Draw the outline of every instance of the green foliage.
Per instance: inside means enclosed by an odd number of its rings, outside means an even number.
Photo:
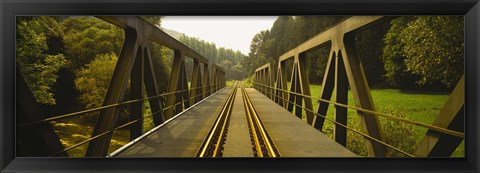
[[[77,90],[80,94],[78,99],[85,104],[85,109],[93,108],[101,106],[103,102],[109,86],[111,78],[113,74],[118,58],[115,54],[111,53],[112,54],[103,54],[97,55],[95,59],[91,63],[87,64],[85,68],[83,68],[77,73],[77,77],[75,80],[75,86]]]
[[[380,124],[384,137],[384,142],[396,148],[411,154],[415,149],[418,138],[421,134],[415,126],[413,125],[382,117],[380,117]],[[360,135],[352,131],[348,131],[347,140],[347,148],[356,153],[362,156],[368,156],[367,150],[364,143],[367,139]],[[403,119],[412,120],[405,112],[402,106],[396,107],[387,107],[380,111],[389,115]],[[387,147],[387,157],[409,157],[393,149]],[[360,131],[359,125],[356,121],[357,124],[349,123],[349,126],[354,128],[355,130]]]
[[[420,92],[411,92],[407,93],[397,89],[371,89],[371,95],[377,111],[383,113],[431,125],[449,96],[449,93],[443,92],[430,93]],[[416,148],[416,143],[422,139],[427,130],[426,128],[419,127],[390,119],[379,117],[382,130],[385,134],[386,142],[405,151],[411,151]],[[367,156],[367,151],[364,142],[364,137],[348,129],[347,134],[347,148],[362,156]],[[348,109],[348,127],[360,131],[357,112],[353,109]],[[333,139],[333,123],[326,121],[322,132]],[[319,96],[322,86],[310,84],[311,96]],[[463,157],[464,146],[460,145],[456,150],[452,156],[455,157]],[[326,116],[333,119],[334,105],[330,104]],[[350,89],[348,92],[348,105],[353,106],[355,105],[351,91]],[[401,153],[389,151],[389,156],[396,157],[404,157]],[[313,105],[317,105],[317,100],[312,100]],[[333,95],[331,100],[335,100]]]
[[[187,35],[184,35],[180,37],[179,41],[183,43],[201,55],[205,57],[211,61],[213,63],[220,63],[221,60],[218,60],[217,56],[217,49],[215,43],[207,42],[203,41],[205,40],[200,40],[199,38],[186,36]]]
[[[270,46],[273,43],[274,39],[269,40],[269,37],[270,33],[267,29],[256,34],[252,40],[250,47],[250,50],[248,58],[246,58],[242,61],[242,65],[247,68],[247,73],[252,75],[256,68],[260,67],[262,65],[270,62],[273,63],[273,59],[267,57],[267,53],[269,52]]]
[[[230,80],[226,81],[226,86],[228,87],[232,87],[232,88],[236,85],[234,84],[238,81],[233,80]]]
[[[399,17],[394,19],[390,22],[391,26],[389,30],[385,35],[384,39],[385,45],[383,49],[383,53],[382,60],[384,63],[384,67],[386,71],[385,75],[388,81],[391,85],[403,88],[402,83],[405,87],[405,84],[410,84],[413,82],[399,81],[412,74],[406,72],[404,62],[403,63],[404,58],[401,54],[401,50],[404,48],[400,41],[399,37],[400,33],[405,27],[407,23],[414,19],[411,17]],[[410,79],[412,77],[407,77]]]
[[[386,81],[384,77],[385,71],[384,63],[381,59],[383,52],[384,43],[383,39],[388,30],[390,25],[386,22],[374,27],[366,30],[357,34],[355,38],[355,44],[361,62],[368,82],[371,87],[381,87],[386,85]]]
[[[252,88],[253,86],[254,75],[250,75],[252,76],[249,76],[242,81],[242,86],[246,88]]]
[[[61,40],[62,33],[59,29],[57,21],[50,17],[19,17],[17,21],[16,61],[19,66],[20,72],[28,84],[30,89],[38,102],[42,104],[51,105],[55,105],[56,103],[53,92],[53,86],[56,82],[58,78],[58,72],[61,68],[65,67],[68,63],[63,54],[49,54],[56,51],[47,44],[48,40]]]
[[[151,59],[154,67],[155,78],[156,76],[157,86],[160,92],[165,92],[167,89],[168,82],[164,82],[169,80],[171,70],[173,62],[173,51],[154,42],[151,42],[150,46],[149,44]]]
[[[251,42],[249,56],[242,61],[242,65],[247,72],[251,74],[260,66],[266,63],[270,63],[276,70],[279,56],[303,42],[307,40],[345,18],[344,16],[279,16],[270,30],[261,31],[255,35]],[[316,49],[306,53],[305,57],[307,60],[307,71],[309,75],[309,80],[313,83],[320,83],[323,77],[324,71],[328,57],[329,49]]]
[[[82,68],[85,64],[89,64],[97,55],[114,53],[119,54],[124,41],[124,31],[120,28],[93,17],[71,17],[62,22],[61,24],[64,29],[65,36],[64,41],[65,42],[66,58],[72,62],[70,68],[73,73]]]
[[[418,17],[400,17],[391,21],[391,26],[384,39],[385,43],[382,59],[385,64],[386,77],[390,84],[402,88],[412,88],[440,82],[449,87],[453,87],[456,83],[463,73],[464,66],[463,55],[464,44],[463,35],[463,17],[459,16],[420,16]]]
[[[21,74],[25,79],[38,102],[45,105],[56,105],[47,107],[49,113],[60,114],[98,107],[102,105],[109,86],[124,39],[124,30],[109,23],[94,17],[59,16],[55,17],[17,17],[16,62]],[[61,139],[62,144],[67,147],[71,146],[86,139],[91,135],[97,112],[87,114],[52,122],[55,130]],[[173,53],[157,44],[151,44],[150,50],[160,92],[165,90],[170,70]],[[125,144],[128,140],[128,130],[121,129],[115,132],[110,149],[115,149]],[[87,145],[83,145],[69,151],[70,156],[76,157],[83,156]],[[128,111],[125,107],[121,107],[119,123],[128,121]],[[158,26],[162,17],[155,16],[148,16],[144,19]],[[153,128],[152,118],[145,118],[144,123],[144,131]],[[147,100],[144,104],[144,116],[150,116],[151,110]],[[129,91],[127,87],[125,99],[129,99]]]
[[[142,133],[146,133],[147,132],[155,127],[153,119],[152,114],[151,108],[149,103],[146,99],[144,102],[144,110],[143,117],[144,115],[143,124]]]
[[[240,63],[247,57],[239,51],[234,51],[234,50],[221,47],[217,49],[215,43],[206,42],[194,37],[189,37],[184,35],[180,37],[179,41],[183,43],[201,55],[207,58],[213,63],[217,64],[223,68],[226,72],[225,77],[227,80],[234,79],[238,80],[244,78],[246,74],[243,64]],[[192,67],[192,61],[186,61],[186,67]],[[186,68],[187,74],[192,74],[192,69],[190,68]],[[190,80],[190,76],[186,77]]]
[[[432,83],[434,81],[438,80],[450,87],[454,86],[463,74],[464,66],[463,54],[464,48],[464,31],[463,16],[422,16],[411,22],[407,26],[400,34],[400,39],[404,46],[402,51],[405,58],[405,64],[408,71],[421,76],[421,79],[417,82],[421,85]]]
[[[408,124],[403,122],[399,122],[391,119],[384,118],[380,118],[380,123],[384,134],[385,142],[399,149],[408,153],[413,153],[414,149],[415,151],[417,136],[421,135],[414,125]],[[404,109],[401,105],[396,108],[388,107],[381,111],[391,115],[400,118],[409,120],[413,120],[404,113]],[[387,156],[390,157],[406,157],[406,156],[390,148],[387,148]]]

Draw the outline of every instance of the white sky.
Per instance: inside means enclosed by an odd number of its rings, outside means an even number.
[[[162,27],[180,32],[192,37],[197,37],[205,41],[215,43],[217,48],[222,47],[233,49],[234,51],[238,50],[244,54],[248,55],[250,43],[255,34],[263,30],[270,29],[278,16],[165,16],[161,22]]]

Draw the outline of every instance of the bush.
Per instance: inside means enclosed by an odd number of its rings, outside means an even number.
[[[385,141],[384,142],[399,149],[408,153],[413,153],[416,146],[416,139],[419,135],[419,133],[413,125],[402,122],[397,121],[389,118],[380,117],[380,123],[383,133]],[[361,156],[368,156],[367,150],[364,143],[364,137],[350,130],[347,133],[347,148],[353,152]],[[380,111],[399,118],[410,120],[406,114],[405,116],[404,109],[401,105],[396,108],[388,107]],[[394,150],[387,147],[387,157],[405,157],[405,155],[399,152]],[[360,131],[359,125],[349,126],[350,127],[354,127],[354,129]]]
[[[248,88],[252,88],[253,86],[254,79],[254,75],[252,75],[250,76],[245,79],[244,79],[242,83],[243,87]]]
[[[380,123],[383,129],[385,140],[385,142],[399,149],[408,153],[413,153],[416,146],[416,137],[420,135],[419,132],[414,125],[408,124],[403,122],[399,122],[395,120],[385,118],[381,118]],[[393,116],[404,119],[411,120],[404,112],[404,109],[401,105],[396,109],[389,107],[386,108],[381,111]],[[392,149],[388,148],[387,151],[387,156],[392,157],[406,157],[402,154]]]

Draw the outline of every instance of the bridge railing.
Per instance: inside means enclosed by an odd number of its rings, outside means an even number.
[[[30,139],[31,143],[24,141],[21,145],[22,149],[30,148],[27,156],[68,156],[67,151],[88,143],[86,157],[102,157],[107,156],[112,136],[114,131],[126,127],[130,127],[130,141],[142,136],[143,126],[143,119],[152,118],[155,126],[160,125],[177,114],[224,87],[226,82],[224,70],[217,65],[209,62],[207,58],[202,56],[149,23],[138,17],[108,17],[98,17],[125,30],[125,40],[103,103],[101,107],[46,118],[21,75],[17,75],[17,93],[22,93],[17,100],[18,108],[29,109],[35,111],[19,111],[17,115],[20,121],[18,126],[19,136],[27,141]],[[98,111],[99,113],[93,132],[90,138],[66,148],[62,145],[49,122],[65,118],[77,116]],[[158,88],[151,55],[150,41],[154,42],[174,50],[173,64],[166,93],[160,93]],[[117,125],[120,106],[130,106],[130,121],[121,125]],[[193,69],[190,89],[188,85],[187,76],[185,68],[185,57],[193,59]],[[144,100],[149,102],[152,114],[144,117]],[[122,101],[130,79],[130,101]],[[146,91],[147,97],[144,96],[144,87]],[[201,70],[203,65],[203,73]]]
[[[255,72],[254,88],[291,112],[295,109],[294,114],[301,119],[305,110],[306,122],[322,132],[324,121],[327,120],[335,124],[333,135],[336,142],[346,146],[347,129],[363,136],[367,150],[369,156],[386,157],[386,148],[390,148],[407,156],[416,157],[449,157],[464,138],[464,76],[459,81],[435,120],[431,125],[400,118],[387,114],[376,112],[375,106],[370,91],[354,42],[355,34],[390,19],[388,17],[376,16],[371,17],[363,16],[348,18],[335,26],[319,34],[280,56],[278,60],[278,65],[276,77],[269,63],[257,68]],[[379,116],[427,128],[427,132],[413,153],[407,153],[385,142],[378,118]],[[327,45],[331,47],[319,97],[311,97],[308,77],[306,72],[305,53],[314,48],[321,47]],[[347,108],[356,110],[359,117],[360,131],[347,127]],[[286,60],[293,59],[290,87],[288,88]],[[330,103],[334,105],[334,119],[325,117]],[[349,85],[352,92],[355,106],[349,106],[347,100]],[[319,101],[314,111],[311,99]],[[335,100],[330,100],[333,93],[335,94]]]

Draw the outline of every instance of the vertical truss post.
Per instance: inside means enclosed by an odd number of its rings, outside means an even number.
[[[265,84],[266,86],[265,77],[265,71],[263,68],[260,72],[261,76],[261,80],[262,88],[261,86],[262,90],[261,88],[263,94],[267,96],[266,89]]]
[[[465,118],[464,107],[464,100],[465,96],[464,89],[464,74],[459,81],[446,102],[440,112],[437,116],[432,125],[460,132],[464,132],[464,122]],[[463,138],[441,133],[433,130],[429,129],[426,133],[424,137],[416,149],[413,154],[420,157],[450,157],[451,155],[462,141]]]
[[[225,74],[222,70],[221,81],[221,87],[222,89],[225,85]]]
[[[215,75],[216,71],[216,68],[213,64],[212,67],[211,72],[211,76],[212,82],[211,80],[212,85],[213,89],[212,87],[213,92],[216,92],[217,87],[216,86],[216,73]]]
[[[185,61],[183,61],[182,64],[182,77],[181,84],[183,92],[181,92],[182,96],[182,100],[184,109],[186,109],[190,107],[190,104],[189,99],[190,101],[189,91],[191,91],[188,87],[188,83],[185,66]],[[180,106],[180,110],[176,113],[180,113],[183,109],[181,109],[181,104]]]
[[[210,95],[210,90],[211,86],[210,83],[210,79],[209,75],[210,76],[208,64],[204,64],[203,75],[203,83],[202,83],[203,85],[202,90],[203,88],[202,96],[203,94],[203,98],[205,98]]]
[[[217,66],[216,70],[216,74],[215,72],[216,78],[216,90],[217,92],[220,88],[220,76],[221,74],[219,69],[218,68]]]
[[[137,50],[137,53],[132,71],[130,76],[130,90],[131,100],[141,99],[143,98],[144,78],[144,54],[143,50],[140,46]],[[135,123],[130,125],[130,140],[133,140],[140,136],[141,136],[143,127],[143,119],[142,119],[144,111],[143,110],[144,101],[141,101],[130,104],[130,121],[133,121],[137,119],[141,119]]]
[[[218,70],[220,71],[219,75],[220,73],[219,78],[219,91],[222,87],[223,89],[224,80],[223,75],[224,77],[223,71]]]
[[[257,87],[259,88],[258,91],[263,94],[263,89],[262,86],[263,88],[262,83],[263,85],[262,80],[262,72],[261,71],[262,70],[258,71],[258,86]]]
[[[175,102],[174,111],[174,115],[175,115],[181,112],[183,108],[184,105],[183,102],[184,91],[181,90],[184,90],[183,80],[184,70],[184,60],[185,62],[184,58],[180,63],[180,66],[179,77],[177,81],[177,88],[175,96]]]
[[[269,72],[268,68],[266,68],[263,70],[264,74],[264,82],[265,90],[265,94],[269,99],[270,97],[270,92],[269,94],[270,88],[268,87],[269,85]]]
[[[269,63],[268,68],[268,82],[270,97],[271,100],[275,100],[275,99],[274,95],[275,97],[274,81],[273,70],[270,65]]]
[[[289,101],[287,105],[287,109],[290,113],[291,112],[293,111],[293,107],[295,102],[295,97],[296,95],[292,93],[295,92],[296,92],[297,74],[296,76],[297,70],[296,71],[297,66],[296,63],[293,63],[291,75],[290,79],[290,90],[289,88],[290,93],[288,93],[288,101]]]
[[[374,103],[371,96],[369,87],[365,75],[362,64],[361,63],[354,42],[354,35],[345,35],[344,40],[344,47],[341,51],[348,79],[352,92],[356,107],[358,107],[369,110],[375,111]],[[357,112],[360,118],[359,119],[361,130],[368,135],[379,140],[384,141],[383,135],[381,129],[377,115],[358,111]],[[368,152],[368,156],[382,157],[386,157],[386,147],[372,140],[365,138],[365,142]]]
[[[307,72],[306,71],[307,67],[306,66],[306,62],[305,53],[300,53],[302,54],[298,54],[294,57],[297,59],[298,63],[299,86],[298,93],[300,93],[307,96],[310,96],[310,90]],[[307,123],[311,125],[313,125],[314,117],[313,112],[309,111],[306,111],[308,110],[312,110],[313,110],[312,101],[310,97],[304,97],[302,96],[303,103],[303,107],[305,107],[307,110],[306,110],[305,109]],[[302,105],[302,101],[300,101],[300,105]]]
[[[253,77],[253,88],[256,89],[258,88],[256,88],[257,76],[257,72],[254,72]]]
[[[256,89],[261,92],[260,89],[259,85],[258,85],[260,81],[260,76],[258,71],[256,72],[255,73],[255,89]]]
[[[174,50],[174,55],[173,64],[167,91],[169,93],[177,92],[179,89],[178,85],[180,80],[181,74],[181,67],[182,63],[184,60],[184,56],[181,51],[177,50]],[[166,109],[164,114],[165,116],[165,120],[167,120],[172,117],[173,117],[174,113],[174,107],[176,100],[178,94],[176,93],[174,94],[170,94],[167,96],[166,103]]]
[[[348,105],[348,83],[341,52],[335,59],[335,96],[336,102],[341,104]],[[346,147],[347,132],[346,128],[336,124],[334,127],[334,138],[336,142]],[[334,117],[335,121],[343,125],[347,126],[347,108],[335,105],[334,113]]]
[[[261,86],[261,90],[262,94],[266,95],[265,84],[265,74],[263,69],[261,70],[260,71],[260,83],[262,84]]]
[[[194,98],[190,100],[190,105],[192,105],[199,101],[200,97],[196,95],[198,95],[200,93],[201,89],[197,88],[198,87],[201,85],[200,64],[198,60],[194,59],[194,64],[192,74],[191,87],[190,85],[191,89],[190,95]]]
[[[293,92],[297,93],[301,93],[300,84],[300,79],[301,81],[299,74],[299,69],[298,61],[294,63],[295,67],[294,68],[295,81],[292,81],[294,85],[294,89]],[[302,119],[302,97],[296,94],[294,94],[295,102],[295,114],[298,118]]]
[[[286,108],[286,107],[288,104],[288,102],[286,101],[288,98],[287,92],[284,91],[287,90],[287,75],[285,66],[286,62],[284,61],[282,61],[278,63],[278,68],[276,86],[277,89],[279,88],[282,90],[277,90],[277,94],[278,102],[282,107]]]

